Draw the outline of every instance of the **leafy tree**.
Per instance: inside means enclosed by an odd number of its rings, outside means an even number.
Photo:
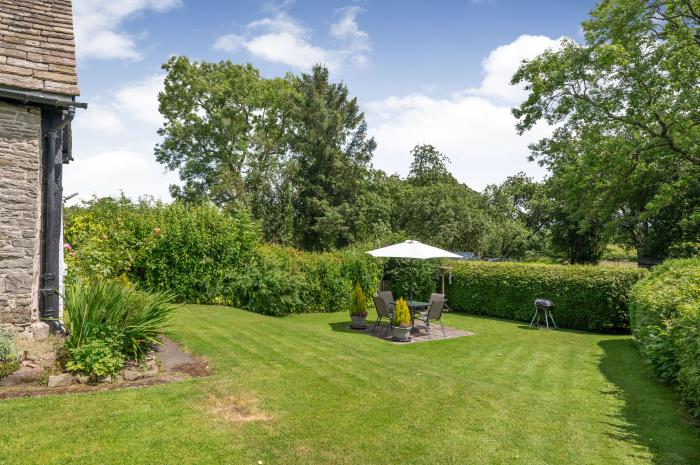
[[[291,121],[290,145],[296,165],[294,184],[298,193],[294,202],[296,243],[304,249],[327,249],[348,245],[355,240],[358,230],[357,217],[354,206],[360,195],[376,144],[373,138],[368,137],[364,115],[359,109],[356,98],[350,98],[348,89],[343,83],[330,83],[327,68],[317,64],[311,71],[293,79],[295,95]]]
[[[449,163],[449,158],[440,152],[433,146],[429,144],[417,145],[410,151],[413,158],[407,180],[413,184],[420,186],[441,182],[457,182],[447,168],[447,163]]]
[[[288,211],[289,187],[286,183],[287,132],[293,89],[288,79],[266,79],[261,77],[259,71],[250,65],[240,65],[227,61],[218,63],[192,62],[185,56],[172,57],[162,66],[167,72],[164,89],[159,95],[159,109],[165,120],[159,131],[164,140],[155,147],[156,159],[170,170],[178,170],[183,186],[171,186],[171,193],[176,198],[196,202],[210,200],[220,207],[237,208],[242,206],[250,209],[255,217],[263,220],[264,224],[275,223],[275,219]],[[266,229],[266,237],[271,240],[284,238],[287,233],[283,225],[274,225],[282,229],[276,234]]]
[[[700,230],[700,198],[694,194],[700,169],[700,70],[699,0],[605,0],[599,4],[584,24],[585,44],[563,41],[559,50],[551,50],[522,65],[513,78],[513,84],[525,83],[530,95],[513,113],[519,120],[517,127],[521,133],[530,129],[541,119],[557,126],[552,136],[532,145],[532,157],[550,169],[558,187],[563,229],[572,241],[570,245],[589,243],[594,248],[602,236],[619,236],[643,253],[664,256],[672,243],[698,237]],[[599,238],[589,242],[577,234],[589,235],[595,233]]]

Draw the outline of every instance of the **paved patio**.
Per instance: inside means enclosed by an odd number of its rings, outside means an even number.
[[[460,337],[473,336],[477,334],[475,333],[447,326],[445,326],[445,334],[444,336],[439,324],[431,324],[431,337],[429,337],[424,327],[420,325],[416,325],[415,329],[411,334],[411,340],[407,342],[397,342],[392,340],[391,335],[385,337],[387,330],[387,324],[382,323],[373,330],[374,324],[368,322],[366,330],[357,330],[357,332],[362,332],[370,336],[372,336],[397,344],[405,344],[448,339]]]

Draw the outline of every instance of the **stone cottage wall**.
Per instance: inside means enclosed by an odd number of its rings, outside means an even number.
[[[39,255],[40,247],[41,201],[41,111],[36,108],[0,102],[0,324],[8,323],[18,325],[30,324],[38,306],[38,291],[40,267]]]

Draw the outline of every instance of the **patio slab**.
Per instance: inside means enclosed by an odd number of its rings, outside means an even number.
[[[445,334],[444,336],[439,324],[435,324],[431,325],[431,337],[429,337],[424,327],[420,326],[416,326],[418,331],[411,331],[411,340],[407,342],[401,342],[393,341],[390,335],[386,338],[387,324],[380,324],[373,330],[374,325],[368,323],[366,330],[357,330],[358,333],[363,333],[396,344],[406,344],[449,339],[460,337],[473,336],[477,334],[475,333],[447,326],[445,326]]]

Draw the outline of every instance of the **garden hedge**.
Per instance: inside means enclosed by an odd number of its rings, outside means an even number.
[[[529,322],[534,312],[533,302],[537,298],[551,299],[555,305],[553,315],[558,326],[565,328],[601,331],[625,331],[629,329],[628,300],[631,287],[645,274],[645,270],[575,265],[555,265],[524,263],[454,262],[451,282],[446,285],[448,304],[451,308],[471,313]]]
[[[381,277],[381,267],[379,263],[366,254],[355,250],[346,250],[337,252],[321,253],[304,252],[289,247],[262,245],[259,249],[257,259],[248,265],[246,272],[240,275],[237,287],[236,304],[245,309],[263,314],[278,315],[297,313],[345,311],[349,310],[352,290],[355,284],[359,283],[366,295],[373,295],[377,288]]]
[[[643,357],[647,360],[662,380],[675,386],[684,400],[690,407],[694,415],[700,416],[700,258],[670,260],[655,268],[651,274],[633,287],[631,295],[631,326]]]

